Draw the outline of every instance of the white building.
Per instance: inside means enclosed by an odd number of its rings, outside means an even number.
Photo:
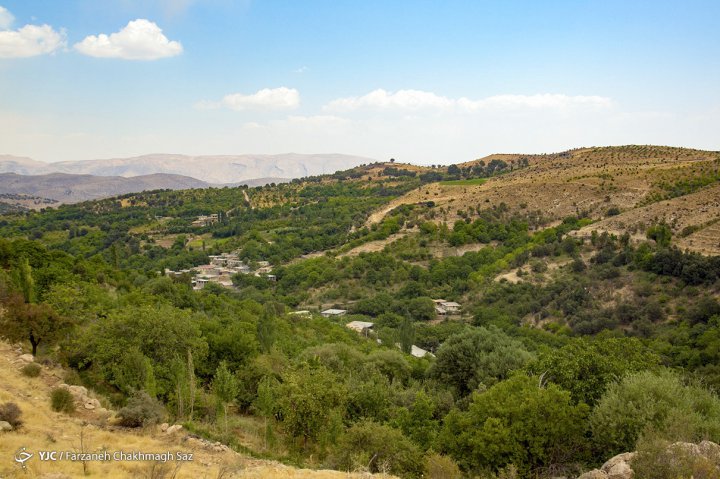
[[[331,317],[335,317],[344,316],[347,312],[347,310],[337,309],[332,309],[332,308],[321,312],[322,316],[327,318]]]
[[[355,331],[361,334],[367,335],[372,328],[374,327],[374,323],[370,322],[360,321],[353,321],[346,324],[346,327]]]

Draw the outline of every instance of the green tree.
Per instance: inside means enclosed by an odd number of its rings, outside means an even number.
[[[257,324],[257,339],[263,352],[269,352],[275,341],[274,318],[268,311],[264,311],[260,317]]]
[[[650,227],[647,231],[647,238],[653,240],[661,247],[668,247],[670,244],[672,236],[672,231],[670,227],[666,223],[662,222]]]
[[[73,324],[70,320],[59,315],[48,305],[43,303],[35,304],[25,302],[25,297],[14,293],[6,302],[4,312],[0,313],[0,335],[12,341],[29,341],[32,348],[32,354],[36,356],[38,347],[41,343],[50,345],[59,339],[72,328]]]
[[[144,388],[144,378],[138,375],[137,371],[142,370],[145,356],[151,360],[157,384],[157,393],[162,397],[174,390],[175,377],[173,370],[173,364],[179,353],[191,350],[194,358],[204,358],[207,354],[207,342],[201,337],[199,323],[202,317],[196,317],[189,311],[181,310],[166,304],[143,305],[112,312],[108,316],[91,324],[74,344],[72,354],[83,367],[86,363],[105,380],[129,394],[134,390]]]
[[[595,446],[601,455],[610,456],[621,452],[634,450],[637,440],[644,434],[653,432],[656,436],[673,442],[677,441],[696,442],[703,439],[709,439],[716,442],[720,440],[720,399],[713,393],[698,386],[684,384],[682,379],[675,373],[668,371],[651,372],[643,371],[625,377],[622,381],[611,384],[593,411],[590,419]]]
[[[583,402],[591,406],[595,405],[611,382],[615,381],[630,373],[650,368],[659,364],[660,358],[635,338],[600,338],[594,339],[580,338],[559,349],[552,350],[542,355],[538,361],[532,364],[529,369],[533,372],[569,391],[576,402]]]
[[[303,448],[307,448],[309,441],[328,440],[333,438],[321,437],[330,434],[336,434],[337,419],[344,417],[348,392],[343,383],[329,371],[323,367],[313,368],[305,366],[295,370],[286,371],[282,376],[282,382],[278,385],[274,395],[277,399],[277,411],[284,429],[290,437],[302,439]]]
[[[400,325],[398,334],[400,343],[400,347],[403,352],[407,354],[411,354],[412,345],[414,344],[415,334],[415,330],[413,322],[410,318],[404,318]]]
[[[497,470],[513,463],[524,475],[539,467],[573,462],[584,459],[585,443],[584,435],[589,408],[586,404],[573,405],[569,393],[552,384],[539,388],[539,378],[526,376],[519,373],[507,380],[500,382],[483,393],[475,393],[467,411],[454,410],[446,417],[444,426],[436,442],[440,450],[449,454],[466,470],[478,472],[485,468]]]
[[[217,369],[212,384],[212,390],[218,404],[218,408],[222,411],[224,422],[224,430],[227,434],[227,425],[228,405],[234,401],[238,393],[238,383],[236,378],[228,368],[226,362],[222,361]]]
[[[533,356],[523,347],[521,343],[509,337],[498,328],[492,326],[488,328],[483,327],[471,329],[450,337],[440,348],[437,353],[437,358],[430,370],[430,375],[445,385],[452,386],[458,395],[465,396],[481,385],[488,386],[507,377],[510,371],[522,368]]]

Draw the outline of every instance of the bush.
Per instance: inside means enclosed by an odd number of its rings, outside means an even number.
[[[62,388],[57,388],[52,390],[51,395],[51,407],[53,411],[58,412],[64,412],[69,414],[75,412],[75,407],[74,398],[71,393],[67,390]]]
[[[36,363],[29,363],[22,368],[22,374],[28,377],[33,377],[31,378],[37,377],[40,375],[41,369],[42,369],[40,365]]]
[[[419,478],[423,472],[421,453],[417,447],[397,429],[368,420],[354,424],[341,439],[330,457],[330,464],[335,468],[342,470],[361,470],[366,469],[371,473],[386,472],[402,477]]]
[[[603,457],[609,457],[618,453],[633,450],[638,440],[649,432],[666,441],[685,441],[694,442],[704,439],[709,439],[716,442],[720,439],[720,399],[710,391],[694,385],[686,385],[677,374],[667,371],[656,373],[646,371],[626,376],[621,382],[610,385],[591,415],[591,425],[597,452]]]
[[[462,477],[462,473],[456,463],[451,458],[433,452],[427,455],[425,461],[425,472],[424,477],[431,479],[459,479]]]
[[[717,479],[720,465],[720,455],[715,447],[707,445],[712,443],[702,443],[697,446],[690,443],[679,443],[673,444],[658,437],[654,433],[638,441],[637,455],[633,458],[631,465],[636,479],[673,479],[691,477],[697,479]]]
[[[118,412],[118,416],[120,419],[120,425],[126,427],[143,427],[158,423],[161,421],[164,416],[165,412],[162,405],[158,400],[153,398],[143,390],[134,392],[128,401],[127,405]]]
[[[23,425],[23,421],[21,419],[22,412],[16,403],[8,402],[0,405],[0,421],[5,421],[9,423],[13,428],[17,428]]]

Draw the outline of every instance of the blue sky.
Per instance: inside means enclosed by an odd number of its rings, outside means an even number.
[[[480,1],[441,1],[63,0],[0,0],[0,153],[27,156],[47,161],[118,157],[154,153],[220,154],[337,152],[429,164],[464,161],[495,152],[547,152],[582,146],[652,143],[720,150],[720,28],[720,1]]]

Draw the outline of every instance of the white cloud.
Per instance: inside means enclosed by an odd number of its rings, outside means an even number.
[[[9,29],[12,25],[15,19],[13,15],[4,7],[0,6],[0,30],[5,30]]]
[[[58,32],[48,25],[26,25],[16,30],[9,30],[15,20],[14,17],[7,9],[0,7],[0,58],[23,58],[52,53],[62,48],[66,45],[65,33],[62,31]]]
[[[467,111],[472,111],[488,109],[503,110],[509,110],[527,108],[536,109],[540,108],[557,109],[575,107],[606,107],[611,105],[611,100],[605,97],[597,96],[572,96],[560,94],[512,95],[497,95],[478,100],[472,100],[464,97],[456,99],[441,96],[431,92],[416,90],[399,90],[395,92],[389,92],[383,89],[377,89],[363,96],[347,97],[334,100],[323,107],[327,111],[350,111],[364,109],[389,109],[406,110],[437,109],[446,110],[457,109]]]
[[[80,42],[74,45],[75,49],[85,55],[102,58],[116,58],[130,60],[153,60],[176,56],[182,53],[183,47],[179,41],[170,41],[162,32],[158,25],[146,19],[138,19],[130,22],[120,31],[109,35],[103,34],[88,36]]]
[[[292,88],[281,87],[272,89],[266,88],[258,91],[252,94],[246,94],[236,93],[227,95],[219,102],[211,102],[205,101],[199,102],[196,106],[201,109],[214,109],[223,107],[237,111],[256,109],[269,109],[273,110],[288,109],[292,109],[298,107],[300,103],[300,96],[298,90]]]
[[[323,108],[329,111],[348,111],[366,108],[383,109],[395,108],[396,109],[406,109],[415,110],[425,108],[449,108],[454,104],[454,100],[434,94],[436,93],[417,90],[400,90],[396,92],[389,92],[383,89],[377,89],[367,94],[359,97],[350,97],[340,98],[332,101]]]
[[[474,101],[466,98],[461,98],[457,100],[457,104],[460,108],[471,111],[482,109],[507,109],[530,108],[536,109],[541,108],[546,108],[557,109],[575,107],[607,107],[612,105],[610,98],[598,96],[572,96],[560,94],[536,94],[534,95],[500,95],[488,97],[484,99]]]

